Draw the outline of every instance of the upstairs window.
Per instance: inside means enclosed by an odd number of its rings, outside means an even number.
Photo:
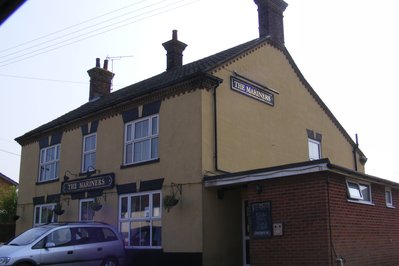
[[[312,139],[308,139],[308,143],[309,157],[310,160],[316,160],[321,159],[321,145],[320,141],[314,140]]]
[[[347,180],[347,184],[348,196],[350,200],[354,200],[359,202],[368,203],[372,203],[371,191],[371,187],[370,184],[369,184],[362,182]]]
[[[82,159],[83,157],[82,168],[82,172],[88,172],[92,170],[96,169],[96,134],[92,134],[84,136],[83,143],[83,154]]]
[[[59,144],[52,146],[41,149],[40,154],[40,159],[39,178],[38,182],[44,182],[53,180],[58,179],[59,170],[60,150],[60,144]]]
[[[386,206],[388,207],[392,207],[390,208],[394,207],[393,202],[392,196],[392,192],[390,188],[386,188],[385,191]]]
[[[136,120],[127,124],[125,128],[125,154],[124,163],[125,165],[143,162],[153,160],[158,158],[158,125],[159,115],[153,115],[142,119]]]

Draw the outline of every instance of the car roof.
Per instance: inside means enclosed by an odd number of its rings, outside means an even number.
[[[112,226],[106,223],[102,222],[91,221],[87,222],[83,221],[83,222],[70,221],[72,222],[60,222],[50,223],[38,226],[38,227],[47,228],[47,227],[52,228],[64,226],[103,226],[112,227]]]

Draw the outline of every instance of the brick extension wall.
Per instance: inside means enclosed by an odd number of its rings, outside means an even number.
[[[346,192],[345,176],[325,172],[319,173],[268,180],[261,183],[263,188],[262,193],[258,194],[255,187],[258,183],[248,184],[248,198],[249,202],[271,201],[273,223],[283,223],[284,236],[274,236],[268,239],[251,239],[250,245],[251,259],[251,266],[268,265],[336,265],[335,256],[341,256],[345,258],[345,265],[399,265],[399,216],[398,209],[387,208],[385,202],[385,186],[372,183],[372,195],[374,205],[370,205],[348,202]],[[329,188],[331,215],[332,245],[330,243],[328,203],[328,186]],[[397,190],[392,189],[394,205],[399,204],[399,194]]]

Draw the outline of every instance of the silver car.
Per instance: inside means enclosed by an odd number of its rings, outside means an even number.
[[[93,222],[89,223],[75,222],[77,223],[54,223],[36,227],[30,229],[18,236],[8,243],[0,246],[0,265],[25,266],[48,265],[66,266],[73,265],[79,265],[114,266],[123,265],[125,258],[125,251],[123,242],[121,237],[114,227],[104,223]]]

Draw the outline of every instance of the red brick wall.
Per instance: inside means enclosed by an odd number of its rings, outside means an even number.
[[[284,236],[274,236],[268,239],[251,239],[251,266],[268,265],[335,265],[335,256],[342,256],[346,260],[345,265],[357,265],[362,266],[373,265],[399,265],[399,216],[398,209],[387,208],[385,202],[385,186],[372,183],[372,196],[374,205],[370,205],[348,202],[346,192],[345,176],[328,173],[313,174],[269,180],[262,183],[263,189],[262,193],[257,194],[255,186],[260,183],[253,183],[248,186],[248,202],[271,201],[273,223],[283,223]],[[330,197],[331,215],[332,248],[330,248],[328,202]],[[399,190],[392,189],[394,205],[399,208]],[[329,187],[329,198],[327,188]]]
[[[347,202],[345,177],[336,177],[330,179],[331,218],[332,230],[332,237],[336,254],[345,258],[346,262],[345,265],[373,266],[392,265],[399,265],[399,210],[395,208],[387,208],[385,201],[385,185],[371,184],[372,200],[374,205],[369,205]],[[399,191],[392,188],[394,206],[399,207]]]
[[[274,236],[268,239],[251,239],[250,243],[251,261],[251,266],[266,265],[318,265],[330,265],[327,212],[327,204],[326,179],[301,176],[270,180],[262,183],[263,189],[262,193],[258,194],[255,188],[256,184],[250,184],[248,187],[249,202],[271,201],[272,215],[272,219],[273,223],[279,222],[283,223],[283,236]]]

